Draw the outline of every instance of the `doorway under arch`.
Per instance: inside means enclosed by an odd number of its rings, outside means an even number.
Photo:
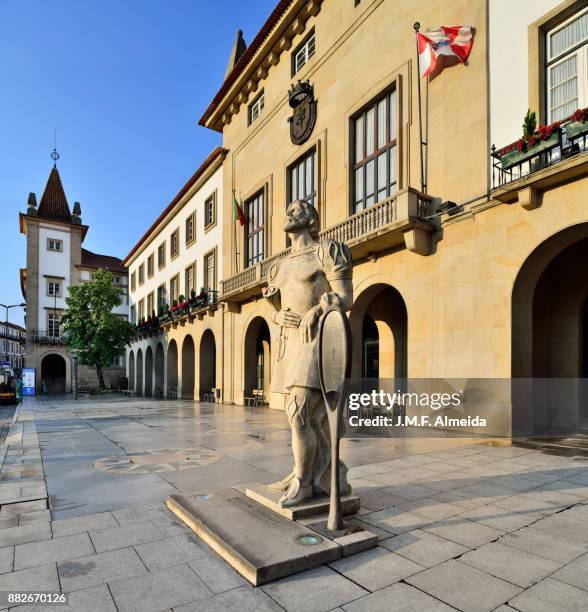
[[[150,397],[153,395],[153,352],[151,346],[148,346],[145,352],[145,384],[144,395]]]
[[[155,382],[154,389],[157,393],[156,394],[163,393],[165,373],[165,360],[164,349],[161,341],[157,346],[155,350]]]
[[[513,435],[549,435],[568,432],[578,427],[581,421],[588,419],[588,390],[582,379],[586,370],[588,336],[585,329],[588,319],[588,277],[580,263],[588,260],[588,224],[584,223],[567,228],[544,241],[526,259],[518,273],[513,287],[512,302],[512,419]]]
[[[199,352],[199,391],[200,395],[211,393],[212,388],[216,388],[216,344],[213,332],[208,328],[202,336]]]
[[[128,365],[128,389],[134,391],[135,389],[135,358],[134,353],[132,350],[129,352]]]
[[[142,349],[138,349],[137,353],[136,364],[136,387],[135,392],[136,390],[137,395],[142,395],[144,390],[143,387],[143,356]]]
[[[403,389],[408,374],[407,353],[407,334],[408,318],[405,302],[398,290],[389,285],[382,283],[367,288],[357,297],[351,310],[350,319],[353,342],[352,377],[362,379],[369,388],[380,385],[384,379],[397,389]]]
[[[47,393],[52,394],[61,394],[66,392],[66,362],[63,356],[53,353],[43,356],[41,364],[41,378],[44,382],[47,389]]]
[[[263,317],[257,316],[250,323],[245,334],[244,351],[244,386],[245,396],[251,396],[253,390],[261,391],[266,401],[268,401],[271,376],[271,344],[269,327],[266,321]]]
[[[171,340],[168,345],[167,358],[167,396],[171,398],[173,393],[177,393],[178,379],[178,352],[177,345],[175,340]]]
[[[194,343],[191,335],[187,335],[184,340],[182,347],[182,375],[181,398],[184,399],[194,399],[195,370],[195,352]]]

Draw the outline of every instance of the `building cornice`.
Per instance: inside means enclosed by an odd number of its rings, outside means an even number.
[[[80,229],[82,233],[82,243],[90,226],[79,224],[36,216],[37,215],[31,215],[20,212],[19,215],[19,228],[21,233],[26,235],[26,224],[29,223],[46,224],[47,226],[56,225],[66,228],[73,229]]]
[[[200,125],[221,132],[223,128],[239,110],[240,106],[247,103],[251,95],[255,95],[261,84],[267,77],[271,68],[279,63],[280,55],[291,48],[294,36],[304,33],[308,19],[319,14],[323,0],[282,0],[276,7],[257,35],[220,88],[199,121]]]

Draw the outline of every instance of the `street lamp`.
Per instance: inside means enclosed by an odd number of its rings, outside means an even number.
[[[24,302],[19,304],[15,304],[11,305],[0,304],[0,307],[5,307],[5,361],[9,361],[8,352],[8,311],[10,308],[21,307],[25,307],[26,305]]]

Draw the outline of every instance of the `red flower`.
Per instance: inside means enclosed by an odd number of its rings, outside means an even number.
[[[572,121],[579,122],[584,122],[586,118],[586,109],[577,109],[573,114],[571,118]]]
[[[524,140],[521,138],[516,142],[516,146],[519,152],[522,152],[525,144]]]

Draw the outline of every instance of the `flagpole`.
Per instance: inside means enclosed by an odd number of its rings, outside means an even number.
[[[423,148],[424,144],[423,139],[422,112],[421,83],[419,56],[419,45],[418,36],[420,28],[420,22],[415,22],[413,26],[415,32],[416,52],[417,81],[418,93],[419,130],[420,167],[421,175],[421,192],[426,194],[426,184],[424,172],[424,163]]]
[[[238,261],[237,238],[236,221],[234,218],[234,203],[236,196],[234,187],[232,191],[233,198],[231,202],[231,213],[233,229],[234,250],[235,252],[235,273],[238,273]]]

